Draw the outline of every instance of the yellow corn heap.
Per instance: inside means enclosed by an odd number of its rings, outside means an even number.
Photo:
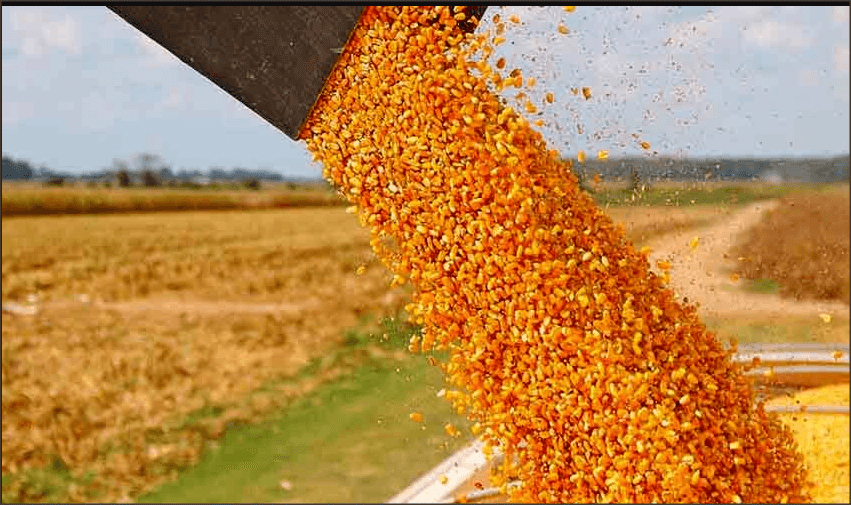
[[[410,281],[417,290],[407,310],[424,331],[412,340],[412,350],[450,349],[449,361],[440,364],[454,390],[445,394],[459,412],[466,412],[489,447],[499,445],[513,465],[505,468],[501,478],[518,477],[524,485],[510,491],[512,500],[562,502],[622,501],[797,502],[807,499],[803,463],[787,427],[755,405],[752,389],[713,334],[698,320],[694,307],[680,304],[661,279],[649,271],[646,251],[637,252],[611,220],[578,187],[576,177],[523,118],[488,89],[489,80],[499,89],[507,83],[486,61],[492,49],[487,35],[463,35],[453,28],[464,12],[442,7],[368,7],[308,125],[307,146],[324,165],[324,176],[342,188],[371,232],[374,251],[395,275],[394,282]]]
[[[818,483],[812,494],[814,503],[849,503],[849,465],[851,461],[849,457],[849,419],[847,415],[809,413],[803,408],[802,412],[780,414],[781,420],[790,427],[803,453],[805,462],[809,467],[810,479]],[[849,394],[848,383],[826,386],[800,392],[791,397],[778,397],[766,402],[766,405],[803,406],[820,405],[849,405]]]

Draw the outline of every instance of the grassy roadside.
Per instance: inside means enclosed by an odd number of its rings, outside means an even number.
[[[209,450],[198,465],[186,471],[176,480],[138,498],[139,502],[379,502],[389,498],[465,443],[467,438],[450,439],[444,432],[445,423],[451,422],[460,428],[468,425],[466,420],[451,411],[449,404],[435,395],[442,386],[441,371],[428,365],[424,356],[413,356],[402,350],[414,328],[385,320],[383,330],[373,337],[362,331],[349,333],[347,355],[361,353],[362,361],[357,367],[296,400],[281,411],[255,424],[229,427],[215,447]],[[418,410],[426,416],[423,425],[412,422],[407,415]]]

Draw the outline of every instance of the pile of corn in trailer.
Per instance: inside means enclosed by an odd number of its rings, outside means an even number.
[[[764,409],[782,414],[800,413],[811,418],[823,416],[840,416],[847,432],[849,411],[849,404],[800,404],[782,405],[770,400],[829,385],[849,384],[849,345],[809,344],[767,344],[740,345],[733,360],[746,368],[745,374],[753,378],[757,396],[769,401]],[[499,489],[490,486],[488,477],[492,466],[500,462],[503,455],[496,453],[490,461],[482,452],[482,443],[476,441],[453,454],[388,501],[388,503],[473,503],[477,502],[502,503],[507,502],[507,498]],[[817,458],[827,465],[837,463],[827,458]],[[820,436],[830,436],[829,432]]]

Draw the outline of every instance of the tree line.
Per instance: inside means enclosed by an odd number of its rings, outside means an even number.
[[[658,157],[632,157],[614,158],[604,161],[588,159],[584,164],[574,164],[574,172],[583,180],[598,174],[605,179],[625,181],[632,185],[651,184],[655,181],[706,181],[765,180],[769,182],[831,182],[848,181],[851,158],[846,154],[832,157],[782,158],[724,158],[710,159]],[[281,174],[267,169],[254,170],[238,167],[228,170],[222,167],[212,167],[205,172],[198,169],[181,169],[176,171],[157,154],[143,153],[130,160],[115,159],[110,166],[97,171],[76,175],[54,171],[43,165],[37,168],[27,161],[15,159],[5,154],[2,158],[2,179],[7,180],[20,180],[33,179],[45,181],[73,180],[90,181],[111,181],[120,186],[140,185],[151,186],[179,183],[197,183],[202,180],[236,182],[255,181],[293,181],[308,182],[304,179],[286,178]]]
[[[157,154],[142,153],[129,160],[114,159],[109,167],[77,175],[53,170],[44,165],[36,167],[27,160],[16,159],[4,153],[2,157],[2,179],[7,180],[37,180],[57,183],[66,180],[113,183],[118,186],[159,186],[173,183],[196,184],[212,181],[243,182],[247,184],[253,181],[284,181],[285,177],[281,174],[268,169],[251,169],[236,167],[229,170],[222,167],[212,167],[207,170],[181,168],[177,171]]]

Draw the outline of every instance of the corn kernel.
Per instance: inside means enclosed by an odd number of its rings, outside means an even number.
[[[804,501],[806,474],[791,437],[772,416],[755,417],[747,379],[692,310],[687,310],[649,269],[649,247],[636,251],[570,174],[574,162],[560,162],[528,121],[488,90],[523,86],[519,69],[507,77],[469,72],[486,68],[474,59],[474,43],[456,33],[458,11],[443,7],[367,7],[306,126],[305,141],[328,179],[340,187],[371,232],[374,251],[400,282],[411,282],[415,297],[405,310],[424,330],[410,341],[411,352],[449,349],[441,367],[456,390],[443,394],[455,410],[477,421],[470,430],[485,441],[483,452],[489,460],[497,446],[506,457],[498,486],[516,477],[523,485],[506,490],[513,501],[666,501]],[[505,43],[504,28],[497,15],[495,45]],[[406,181],[404,189],[390,187],[387,180]],[[443,427],[451,437],[460,432],[450,424]],[[591,99],[591,88],[583,87],[583,98]],[[587,155],[581,150],[576,159],[583,164]],[[423,423],[421,412],[410,418]]]

